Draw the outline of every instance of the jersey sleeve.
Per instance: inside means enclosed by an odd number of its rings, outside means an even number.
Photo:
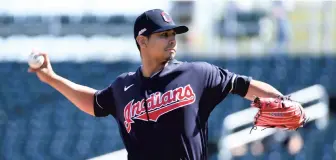
[[[109,86],[101,90],[96,91],[94,95],[94,113],[96,117],[104,117],[109,115],[110,114],[113,116],[115,116],[115,102],[113,94],[113,89],[112,85]]]
[[[207,97],[211,99],[211,100],[214,104],[215,105],[219,103],[230,93],[239,95],[243,97],[245,96],[248,90],[249,85],[252,78],[242,75],[237,74],[229,71],[229,70],[207,63],[203,63],[201,67],[203,71],[205,92],[204,93],[208,95]]]

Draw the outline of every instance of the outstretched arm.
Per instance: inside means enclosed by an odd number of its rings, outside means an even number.
[[[279,96],[283,96],[279,91],[272,86],[264,82],[263,82],[256,80],[251,80],[250,83],[247,93],[244,98],[245,98],[252,101],[254,100],[255,96],[260,97],[275,98]]]
[[[48,81],[48,84],[65,96],[65,97],[77,107],[84,112],[93,116],[95,116],[94,113],[94,94],[96,91],[95,89],[85,86],[77,84],[73,82],[58,75],[56,75]]]
[[[51,66],[50,61],[47,54],[45,53],[40,53],[40,55],[44,56],[45,60],[44,64],[39,69],[35,69],[29,68],[29,72],[31,72],[36,73],[36,74],[41,81],[46,83],[53,87],[54,88],[62,94],[71,102],[77,107],[81,110],[90,115],[94,116],[94,95],[96,91],[95,89],[85,86],[80,85],[75,83],[56,74],[53,70]]]

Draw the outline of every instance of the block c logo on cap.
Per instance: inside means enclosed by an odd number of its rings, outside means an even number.
[[[166,21],[168,23],[172,22],[172,19],[168,13],[164,12],[162,12],[161,15],[163,17],[164,21]]]

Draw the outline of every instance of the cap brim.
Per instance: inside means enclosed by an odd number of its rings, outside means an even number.
[[[177,33],[175,34],[180,34],[185,33],[189,30],[187,26],[182,26],[168,25],[170,26],[166,26],[154,31],[153,33],[156,33],[165,31],[169,30],[173,30]]]

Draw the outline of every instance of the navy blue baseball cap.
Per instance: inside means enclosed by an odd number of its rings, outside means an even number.
[[[140,35],[148,36],[154,33],[170,30],[174,30],[177,34],[181,34],[186,32],[189,30],[188,27],[182,25],[176,25],[170,15],[166,12],[160,9],[152,9],[154,10],[149,10],[143,13],[138,17],[137,18],[134,25],[134,38],[135,38]]]

